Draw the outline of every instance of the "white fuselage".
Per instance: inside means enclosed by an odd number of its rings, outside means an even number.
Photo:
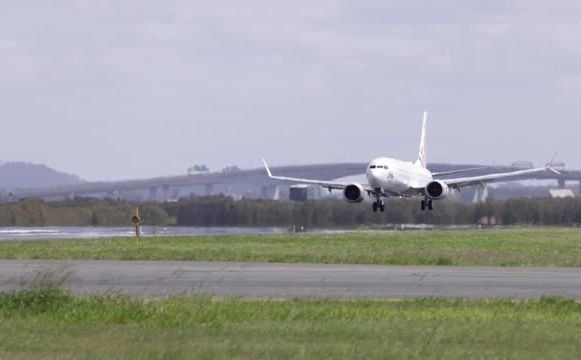
[[[398,160],[384,157],[380,157],[371,161],[367,167],[366,174],[369,186],[375,189],[379,189],[383,192],[394,194],[404,194],[411,189],[424,187],[433,180],[432,173],[427,169],[418,164]]]

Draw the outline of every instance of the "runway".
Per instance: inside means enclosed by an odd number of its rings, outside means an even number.
[[[355,265],[295,264],[281,264],[202,262],[138,261],[54,261],[32,260],[0,260],[0,292],[11,291],[43,282],[61,282],[74,292],[84,294],[92,293],[105,294],[118,293],[147,298],[184,294],[203,294],[221,297],[272,298],[346,298],[396,299],[426,297],[534,299],[544,296],[562,296],[581,300],[581,269],[569,268],[451,267]]]

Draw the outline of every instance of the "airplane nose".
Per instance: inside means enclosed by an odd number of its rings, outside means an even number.
[[[370,172],[371,175],[375,177],[381,177],[384,172],[385,171],[381,171],[384,169],[371,169]]]
[[[371,186],[376,187],[379,179],[379,171],[375,169],[370,169],[368,173],[368,181]]]

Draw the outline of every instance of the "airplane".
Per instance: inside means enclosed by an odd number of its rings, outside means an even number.
[[[450,179],[437,179],[442,176],[472,171],[482,168],[475,168],[444,172],[432,172],[427,169],[426,136],[427,112],[423,112],[423,117],[418,158],[415,162],[408,162],[386,157],[375,158],[369,163],[366,170],[367,184],[350,183],[279,176],[274,176],[263,158],[263,161],[267,174],[271,179],[296,183],[319,185],[329,191],[336,190],[341,190],[346,201],[350,203],[358,203],[364,201],[367,196],[374,199],[372,206],[374,212],[386,210],[383,198],[393,197],[404,198],[417,196],[424,197],[421,201],[421,210],[433,210],[433,201],[445,199],[454,190],[459,190],[464,187],[478,185],[484,186],[485,184],[499,180],[508,181],[512,178],[545,171],[551,171],[557,174],[561,174],[551,167],[553,160],[544,167],[516,171]]]

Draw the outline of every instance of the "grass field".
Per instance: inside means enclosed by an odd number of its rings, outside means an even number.
[[[69,240],[22,242],[0,242],[0,258],[7,259],[107,259],[130,260],[184,260],[282,262],[375,264],[458,265],[536,266],[543,267],[581,267],[581,230],[570,228],[524,228],[522,229],[455,231],[366,232],[326,235],[289,235],[194,237],[156,237],[144,238],[140,247],[136,246],[134,239],[126,238],[91,240]]]
[[[581,305],[568,300],[552,298],[528,302],[486,301],[417,300],[404,302],[305,300],[281,301],[245,301],[236,299],[216,300],[201,297],[145,301],[116,296],[104,297],[77,297],[57,288],[45,288],[0,295],[0,358],[13,359],[121,358],[125,359],[234,358],[238,359],[335,358],[412,358],[463,359],[467,358],[562,359],[578,359],[581,355]]]

